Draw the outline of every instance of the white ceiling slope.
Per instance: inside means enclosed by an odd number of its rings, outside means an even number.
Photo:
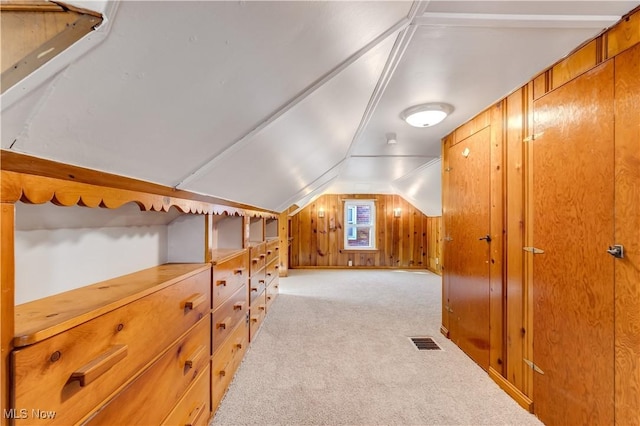
[[[295,203],[301,206],[324,192],[355,193],[398,193],[429,215],[440,215],[440,138],[615,22],[640,1],[431,1],[425,2],[309,2],[120,1],[106,38],[81,57],[71,57],[61,72],[17,101],[2,102],[2,148],[181,188],[280,211]],[[456,110],[443,123],[428,129],[413,129],[398,118],[402,110],[415,104],[440,101],[452,104]],[[385,135],[395,132],[398,144],[388,146]],[[100,8],[107,8],[112,2],[102,2]]]

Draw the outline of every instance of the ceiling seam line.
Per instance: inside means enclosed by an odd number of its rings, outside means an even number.
[[[291,201],[295,201],[295,199],[299,197],[299,194],[305,190],[313,185],[332,171],[337,168],[341,166],[341,164],[346,160],[342,159],[337,163],[323,173],[312,181],[299,190],[287,200],[284,204],[288,202],[291,204]],[[337,175],[331,179],[331,180],[336,179]],[[308,194],[302,197],[302,198],[306,197]],[[314,191],[316,190],[312,190],[312,192]]]
[[[441,157],[432,157],[432,159],[425,163],[410,171],[402,176],[397,178],[390,182],[391,185],[395,187],[394,183],[407,179],[409,176],[413,174],[421,171],[424,170],[433,165],[439,160],[441,160]]]
[[[352,64],[379,45],[391,35],[396,32],[404,29],[409,26],[410,21],[406,16],[396,23],[363,47],[343,61],[326,74],[308,86],[300,93],[286,103],[274,113],[260,123],[250,131],[238,139],[225,149],[211,157],[179,181],[173,188],[181,189],[186,185],[208,171],[225,158],[238,151],[246,145],[251,138],[275,121],[335,77]]]

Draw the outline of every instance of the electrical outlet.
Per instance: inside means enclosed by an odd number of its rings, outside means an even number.
[[[439,265],[439,258],[435,258],[435,264],[438,265]]]

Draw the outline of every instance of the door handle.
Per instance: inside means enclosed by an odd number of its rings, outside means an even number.
[[[621,245],[614,245],[612,248],[611,245],[607,251],[607,252],[616,258],[624,258],[624,247]]]
[[[488,243],[492,241],[492,240],[489,234],[488,234],[485,236],[478,239],[481,240],[486,240]]]

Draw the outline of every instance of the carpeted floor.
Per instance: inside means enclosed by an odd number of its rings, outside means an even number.
[[[268,314],[261,330],[249,349],[211,425],[287,424],[292,425],[541,425],[538,420],[524,410],[495,384],[481,368],[439,333],[441,309],[441,281],[439,276],[426,272],[339,270],[292,270],[288,278],[281,278],[281,294]],[[443,351],[417,351],[408,337],[416,336],[430,336],[442,347]]]

